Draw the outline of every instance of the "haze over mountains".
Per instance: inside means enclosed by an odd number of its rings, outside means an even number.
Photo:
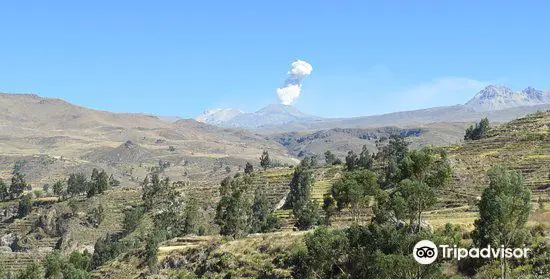
[[[514,91],[506,87],[501,86],[489,85],[478,93],[464,105],[457,105],[390,113],[381,115],[355,117],[351,118],[324,118],[308,115],[301,112],[296,108],[289,105],[270,105],[254,113],[247,113],[231,109],[218,109],[208,110],[195,119],[202,122],[222,127],[243,128],[265,133],[300,131],[309,131],[322,129],[343,128],[358,128],[392,126],[406,126],[442,122],[470,122],[478,120],[483,117],[487,117],[491,120],[497,122],[507,121],[541,109],[544,110],[550,107],[550,91],[544,91],[529,87],[520,91]]]

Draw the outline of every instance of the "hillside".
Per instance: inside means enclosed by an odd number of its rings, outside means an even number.
[[[473,198],[480,193],[487,181],[485,173],[492,165],[502,164],[511,169],[519,171],[523,174],[527,183],[534,192],[534,195],[548,199],[550,188],[550,112],[540,112],[491,128],[487,138],[466,142],[462,145],[453,146],[449,148],[449,155],[455,171],[455,180],[453,191]]]
[[[316,154],[322,156],[325,151],[329,150],[343,160],[349,150],[360,151],[363,145],[366,145],[370,152],[375,153],[379,151],[379,146],[385,143],[390,135],[398,134],[407,138],[411,148],[418,148],[424,146],[444,146],[461,142],[464,135],[464,131],[468,125],[467,123],[433,123],[429,124],[407,127],[401,127],[391,126],[376,128],[336,128],[311,132],[293,132],[268,135],[269,138],[277,141],[288,149],[291,154],[300,158],[309,155]]]
[[[154,116],[140,114],[114,113],[89,109],[70,104],[62,100],[45,98],[29,94],[0,94],[0,151],[0,177],[6,178],[16,162],[22,162],[22,169],[34,187],[39,187],[71,172],[88,172],[94,167],[104,168],[124,182],[134,184],[142,179],[151,167],[163,164],[173,179],[217,179],[224,176],[226,166],[235,171],[247,161],[256,162],[263,149],[269,150],[273,159],[284,163],[295,164],[295,159],[288,155],[284,147],[273,141],[269,141],[260,136],[243,131],[223,129],[190,120],[181,120],[171,123]]]
[[[308,232],[296,232],[293,226],[295,220],[290,210],[281,208],[290,187],[293,169],[285,166],[256,172],[251,177],[252,192],[257,188],[262,189],[267,198],[269,207],[282,222],[281,231],[271,233],[254,234],[238,239],[216,235],[218,229],[213,220],[219,198],[219,180],[210,179],[204,180],[187,179],[178,189],[184,197],[195,197],[199,202],[200,222],[205,234],[200,236],[189,235],[168,239],[160,243],[156,253],[158,260],[157,278],[169,278],[189,272],[209,277],[238,276],[245,278],[254,278],[268,274],[289,278],[292,270],[285,261]],[[446,147],[453,170],[453,184],[439,191],[437,206],[424,214],[427,220],[435,230],[443,229],[448,222],[459,226],[461,232],[468,236],[478,215],[475,203],[478,195],[487,184],[485,172],[491,165],[502,163],[513,169],[521,171],[533,193],[534,208],[528,223],[529,228],[541,224],[547,232],[550,225],[550,210],[538,208],[539,196],[545,205],[549,205],[550,161],[549,136],[550,112],[542,112],[491,128],[488,138]],[[39,198],[34,201],[34,208],[28,216],[21,218],[13,218],[15,202],[2,203],[3,218],[1,227],[3,251],[0,260],[10,271],[19,271],[27,264],[42,260],[53,249],[60,249],[64,252],[90,250],[97,239],[109,234],[116,235],[122,233],[122,220],[125,213],[142,204],[141,191],[135,187],[126,187],[123,181],[123,187],[116,187],[90,199],[79,197],[59,202],[56,198]],[[150,216],[145,214],[134,233],[124,237],[121,241],[135,244],[119,255],[91,272],[93,278],[132,278],[149,276],[150,272],[143,264],[143,235],[151,231],[153,224]],[[344,170],[343,166],[318,166],[313,169],[312,198],[319,203]],[[94,161],[103,160],[114,169],[122,162],[140,161],[140,154],[150,155],[134,142],[126,142],[112,149],[113,153],[98,153],[106,156],[93,159]],[[346,209],[333,215],[332,227],[347,227],[354,221],[350,212]],[[193,127],[197,134],[206,134],[219,131],[215,127],[187,120],[177,124]],[[102,222],[97,227],[90,222],[91,211],[99,205],[107,212]],[[327,133],[342,133],[359,138],[370,138],[369,130],[334,130]],[[366,225],[373,214],[371,201],[357,221]],[[58,221],[67,219],[65,231],[59,231]],[[231,136],[247,138],[250,134],[233,131]],[[168,167],[162,174],[170,176],[171,171]],[[401,131],[413,135],[415,131]]]

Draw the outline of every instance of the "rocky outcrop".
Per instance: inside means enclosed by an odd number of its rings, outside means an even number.
[[[18,239],[17,239],[16,235],[12,233],[7,233],[9,234],[2,235],[0,238],[0,250],[8,252],[10,252],[14,249],[12,249],[17,242]]]
[[[7,221],[16,217],[18,213],[18,209],[16,205],[12,205],[14,206],[8,206],[0,208],[0,222],[2,223],[7,222]]]
[[[40,216],[38,220],[38,227],[42,229],[45,233],[49,235],[49,236],[58,237],[62,236],[68,229],[68,217],[69,219],[68,213],[59,212],[54,208],[44,211]]]
[[[426,220],[421,220],[420,223],[417,221],[413,221],[411,225],[409,227],[409,231],[411,232],[415,232],[419,231],[418,228],[420,226],[420,231],[424,231],[433,232],[433,228],[430,223]]]

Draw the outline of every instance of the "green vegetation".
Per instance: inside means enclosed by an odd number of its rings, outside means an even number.
[[[244,171],[245,174],[251,174],[254,170],[253,166],[250,162],[246,162],[245,168]]]
[[[109,183],[107,174],[103,169],[101,172],[94,168],[92,172],[91,179],[88,186],[87,193],[87,197],[91,197],[97,194],[101,194],[109,187]]]
[[[345,229],[331,229],[323,227],[306,236],[303,247],[295,249],[289,259],[289,263],[294,266],[293,273],[294,278],[434,278],[443,278],[440,264],[435,264],[424,266],[419,266],[410,255],[411,247],[422,237],[434,239],[431,235],[416,236],[396,229],[393,225],[372,224],[368,227],[360,226],[355,226]]]
[[[332,186],[330,191],[330,195],[326,195],[324,203],[325,211],[329,210],[333,210],[332,201],[333,199],[336,204],[336,209],[340,211],[349,206],[354,217],[354,220],[357,220],[362,208],[366,207],[369,203],[368,196],[375,196],[378,189],[378,185],[376,181],[376,176],[373,172],[366,170],[356,170],[354,171],[348,171],[344,173],[342,178],[335,182]]]
[[[23,191],[30,187],[29,186],[26,182],[25,182],[23,174],[19,172],[15,172],[12,177],[10,188],[10,194],[12,199],[17,198],[23,193]]]
[[[221,182],[220,193],[221,199],[217,206],[216,211],[215,223],[220,226],[220,234],[236,237],[246,236],[249,218],[251,214],[250,202],[245,193],[248,189],[250,182],[248,175],[237,175],[232,178],[228,177]]]
[[[173,182],[168,178],[173,167],[154,168],[152,173],[130,178],[142,182],[140,190],[125,186],[130,176],[121,178],[122,186],[114,187],[113,176],[96,168],[89,177],[80,173],[71,174],[67,180],[52,176],[50,191],[58,198],[30,192],[22,174],[13,180],[24,189],[15,201],[11,199],[11,188],[0,180],[0,195],[4,195],[5,208],[21,212],[1,229],[18,235],[12,246],[19,251],[1,253],[0,264],[8,265],[13,278],[467,278],[546,278],[550,272],[550,249],[548,243],[548,198],[546,185],[550,182],[547,165],[547,121],[531,116],[487,131],[485,141],[466,141],[463,145],[444,148],[429,147],[409,149],[407,138],[395,135],[379,143],[375,155],[364,145],[360,153],[349,151],[345,166],[337,164],[338,158],[330,151],[323,152],[326,164],[318,165],[316,156],[307,156],[295,167],[280,167],[276,160],[260,165],[264,171],[256,172],[248,161],[244,169],[218,182],[186,180]],[[440,259],[430,265],[418,265],[411,255],[412,247],[421,239],[464,248],[486,246],[527,247],[533,250],[532,257],[508,261],[467,259],[459,261]],[[215,165],[220,178],[227,174],[223,167],[233,164],[222,157]],[[534,137],[514,132],[528,124]],[[74,252],[83,250],[94,245],[94,254]],[[43,252],[35,247],[54,249],[53,253]],[[151,170],[151,165],[144,164],[143,170]],[[539,153],[531,152],[531,144]]]
[[[76,252],[71,253],[68,258],[63,258],[61,254],[57,250],[46,256],[43,264],[44,268],[44,278],[60,278],[83,279],[90,278],[88,270],[93,256],[86,252],[82,253]]]
[[[475,223],[476,227],[472,234],[472,238],[475,244],[479,247],[485,247],[489,245],[496,247],[502,246],[507,247],[520,247],[525,243],[528,236],[528,231],[524,229],[531,211],[531,191],[524,184],[523,177],[518,173],[509,171],[501,166],[495,166],[489,172],[490,184],[484,191],[479,205],[480,217]],[[508,277],[509,269],[506,258],[500,262],[501,277],[504,278]]]
[[[25,269],[25,270],[20,273],[16,276],[16,279],[39,279],[43,278],[42,275],[42,270],[40,266],[36,263],[30,263]]]
[[[65,182],[61,180],[57,180],[53,185],[53,192],[55,196],[62,197],[64,194],[64,189],[66,188],[65,183]]]
[[[265,149],[260,157],[260,164],[264,171],[271,166],[271,160],[269,156],[269,154]]]
[[[8,189],[6,184],[5,183],[1,178],[0,180],[0,201],[5,201],[10,197]]]
[[[32,208],[32,204],[31,195],[29,194],[24,194],[20,199],[18,203],[18,215],[21,219],[22,218],[26,216],[30,213]]]
[[[125,210],[123,224],[123,229],[124,233],[128,234],[134,231],[138,226],[145,212],[144,208],[142,207],[136,207],[126,211]]]
[[[69,175],[69,177],[67,181],[67,194],[73,197],[87,192],[88,183],[87,179],[85,175],[81,173],[74,173]]]
[[[337,156],[330,151],[331,150],[327,150],[324,154],[325,157],[325,161],[327,165],[331,165],[335,164],[340,160],[336,157]]]
[[[468,127],[465,133],[464,140],[478,140],[483,138],[486,137],[487,133],[490,129],[489,122],[487,118],[484,118],[480,120],[480,122],[475,124],[475,127],[472,125]]]
[[[250,233],[265,233],[277,230],[281,227],[277,217],[271,213],[266,195],[265,195],[261,189],[256,189],[254,195],[254,199],[251,207],[252,213],[249,222],[250,229],[249,230]]]
[[[316,165],[315,159],[311,157],[305,157],[296,168],[289,186],[290,186],[290,192],[287,197],[286,201],[287,207],[290,207],[296,220],[295,226],[301,230],[307,230],[318,224],[320,220],[319,212],[319,207],[316,201],[311,198],[311,189],[314,181],[312,168]]]

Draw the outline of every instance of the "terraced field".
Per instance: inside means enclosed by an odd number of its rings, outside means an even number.
[[[76,212],[74,217],[69,219],[67,236],[64,243],[72,250],[92,249],[96,240],[108,233],[116,233],[122,231],[123,210],[128,206],[135,206],[141,202],[141,194],[139,188],[120,188],[110,189],[101,195],[88,199],[80,198],[75,207]],[[51,251],[59,246],[61,238],[46,234],[38,225],[40,216],[52,210],[63,211],[68,205],[68,200],[54,204],[48,203],[35,203],[35,207],[29,215],[21,219],[17,218],[11,223],[2,223],[0,230],[1,235],[15,235],[17,239],[19,250],[11,252],[7,251],[0,252],[0,263],[7,271],[16,272],[23,268],[29,263],[35,261],[40,261]],[[96,228],[86,222],[86,212],[91,208],[99,205],[103,206],[105,214],[102,221]]]
[[[540,112],[535,114],[492,128],[487,138],[479,140],[466,142],[462,145],[450,147],[449,157],[453,166],[454,180],[448,192],[452,199],[457,199],[470,204],[478,197],[489,182],[485,172],[492,166],[501,164],[512,170],[516,170],[522,173],[526,183],[533,190],[533,198],[536,202],[539,196],[544,200],[549,200],[550,182],[550,112]]]

